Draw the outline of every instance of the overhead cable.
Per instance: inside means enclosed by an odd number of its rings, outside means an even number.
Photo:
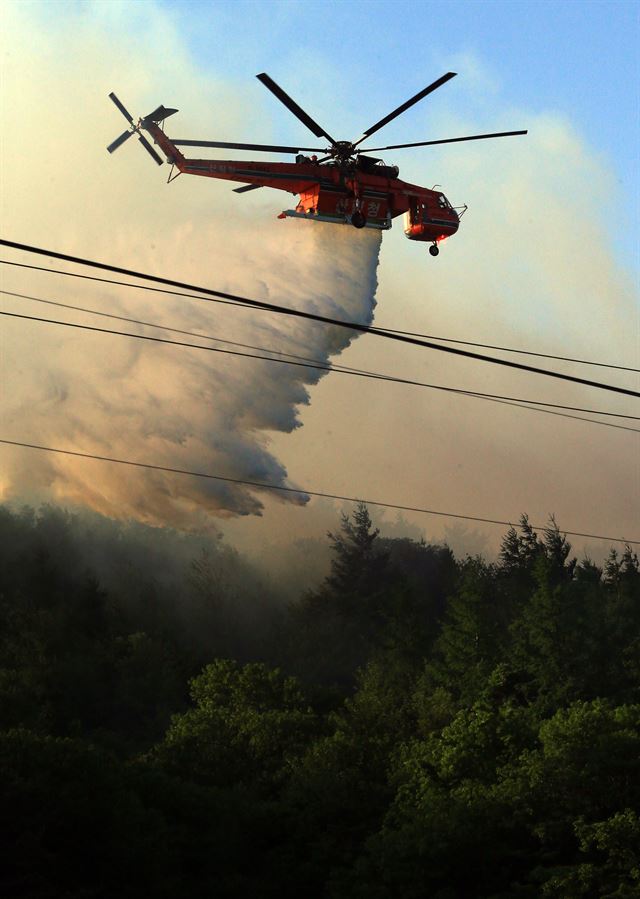
[[[388,328],[378,324],[378,330],[390,333],[401,334],[431,340],[436,340],[463,345],[495,350],[516,354],[530,356],[584,365],[594,366],[635,373],[640,373],[640,369],[628,366],[618,365],[596,361],[557,355],[528,350],[507,347],[491,344],[487,344],[421,333]]]
[[[212,335],[199,333],[143,320],[106,312],[90,308],[1,289],[0,294],[61,308],[148,327],[195,338],[209,340],[225,344],[274,354],[284,357],[319,365],[318,360],[297,354],[292,354],[281,351],[226,339]],[[353,370],[345,366],[335,366],[334,370],[342,369]]]
[[[156,288],[146,285],[88,275],[42,266],[33,265],[6,260],[0,260],[0,264],[85,280],[176,296],[201,300],[248,309],[253,308],[245,302],[203,297],[201,295],[178,291]],[[571,357],[566,357],[530,350],[518,349],[427,334],[393,329],[378,325],[377,331],[423,338],[427,340],[436,340],[444,342],[497,350],[504,352],[533,356],[578,364],[602,367],[635,373],[640,372],[637,368]],[[260,311],[275,311],[270,309],[264,309]]]
[[[11,318],[61,326],[86,331],[120,336],[157,343],[265,361],[306,368],[315,369],[383,381],[387,381],[476,397],[526,404],[545,407],[550,407],[631,420],[640,420],[640,416],[569,406],[491,394],[485,394],[459,388],[453,388],[355,369],[339,368],[316,362],[306,362],[242,352],[238,350],[225,349],[163,338],[88,325],[15,313],[0,311],[0,315]]]
[[[623,387],[593,381],[562,373],[556,372],[449,346],[445,346],[413,337],[383,331],[370,326],[349,322],[261,301],[157,276],[53,251],[47,249],[0,239],[0,245],[22,251],[59,259],[79,265],[83,265],[188,290],[195,290],[208,296],[213,296],[234,301],[240,301],[255,308],[270,309],[283,314],[315,321],[417,346],[490,363],[583,385],[640,398],[640,393]]]
[[[371,499],[333,494],[329,493],[241,479],[177,468],[75,451],[0,438],[0,444],[36,450],[152,470],[213,480],[256,488],[310,496],[348,502],[361,502],[367,505],[404,511],[504,526],[513,526],[511,521],[493,519],[398,504]],[[562,529],[562,533],[566,535],[633,545],[640,545],[640,541],[617,537],[566,530]],[[532,529],[538,531],[547,531],[547,526],[531,525]]]
[[[75,305],[0,289],[0,294],[53,306],[153,328],[196,338],[210,340],[226,344],[273,354],[273,357],[283,362],[287,358],[310,363],[313,367],[326,369],[325,365],[316,359],[225,339],[211,335],[205,335],[168,326]],[[638,429],[568,414],[564,412],[554,412],[549,408],[538,408],[534,405],[537,401],[487,394],[475,391],[470,391],[411,381],[412,386],[426,387],[437,390],[451,390],[460,394],[504,405],[509,405],[527,410],[550,414],[565,418],[617,429],[640,433]],[[406,382],[407,380],[388,375],[331,363],[330,371],[357,374],[361,376],[392,381]],[[599,410],[573,410],[599,414],[612,415],[612,413],[604,413]],[[554,408],[562,409],[567,408],[558,404],[549,404]]]

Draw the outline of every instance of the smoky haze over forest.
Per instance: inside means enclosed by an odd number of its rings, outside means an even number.
[[[91,512],[75,516],[54,508],[14,511],[0,505],[0,753],[0,837],[7,850],[0,871],[2,896],[170,896],[279,899],[419,896],[428,894],[483,899],[548,896],[634,895],[638,884],[639,707],[640,564],[631,549],[610,552],[603,567],[574,558],[570,544],[552,523],[538,538],[526,520],[504,532],[498,562],[455,558],[448,548],[405,538],[382,538],[363,504],[334,523],[325,543],[326,574],[314,583],[313,565],[288,571],[295,598],[219,541],[111,521]]]

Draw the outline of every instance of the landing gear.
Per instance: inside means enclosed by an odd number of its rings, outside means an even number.
[[[433,243],[429,248],[429,253],[434,257],[438,256],[439,254],[439,249],[436,243]]]
[[[364,215],[358,210],[353,212],[351,218],[351,222],[353,226],[359,229],[365,227],[366,223],[366,219]]]

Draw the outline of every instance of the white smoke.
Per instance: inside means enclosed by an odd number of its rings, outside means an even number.
[[[299,407],[310,402],[309,389],[326,371],[175,347],[47,325],[10,322],[4,361],[10,371],[19,372],[22,360],[30,358],[28,378],[15,381],[3,404],[3,422],[24,441],[239,479],[291,487],[284,465],[269,451],[269,433],[291,431],[300,426]],[[258,491],[236,484],[61,456],[17,451],[5,453],[5,499],[24,494],[26,489],[40,490],[62,502],[80,503],[112,517],[133,518],[154,524],[201,530],[212,526],[211,517],[260,514],[263,505]],[[380,233],[327,224],[291,221],[263,229],[262,235],[249,231],[250,245],[238,253],[246,258],[245,277],[226,274],[225,289],[239,294],[259,281],[250,296],[339,319],[369,324],[373,318]],[[357,332],[293,317],[155,294],[150,299],[122,291],[99,304],[97,295],[87,304],[87,286],[69,288],[65,283],[65,301],[85,304],[191,331],[318,360],[323,365],[345,349]],[[82,315],[29,303],[20,307],[26,314],[68,319],[158,336],[157,331]],[[190,236],[189,251],[215,244],[214,230]],[[303,504],[309,498],[303,493],[280,493],[283,501]],[[216,286],[216,254],[209,254],[210,277],[205,283]],[[243,269],[240,260],[223,260],[227,273]],[[170,338],[234,349],[227,345],[164,334]],[[185,251],[184,235],[175,242]]]
[[[239,198],[228,184],[187,176],[166,187],[166,169],[157,169],[133,139],[110,158],[105,148],[127,124],[106,95],[114,89],[134,116],[163,103],[182,109],[170,132],[271,141],[269,120],[254,120],[261,86],[238,87],[194,69],[165,9],[155,4],[97,4],[68,8],[53,17],[43,5],[13,4],[6,6],[0,42],[4,102],[0,106],[3,169],[13,176],[2,181],[3,234],[13,239],[262,300],[363,323],[372,321],[380,234],[349,227],[274,218],[292,199],[281,192],[267,190]],[[310,401],[309,389],[323,374],[314,370],[5,318],[1,319],[0,428],[3,438],[293,488],[284,465],[270,448],[274,437],[300,427],[299,409]],[[0,499],[48,499],[85,505],[110,516],[198,530],[214,527],[215,517],[260,514],[265,494],[239,485],[26,450],[1,448]],[[2,267],[2,289],[312,358],[324,363],[344,350],[353,336],[350,331],[283,316]],[[4,296],[1,305],[7,311],[158,335],[158,331]],[[305,504],[305,493],[277,493],[285,504]],[[42,261],[7,251],[3,256],[20,262]]]

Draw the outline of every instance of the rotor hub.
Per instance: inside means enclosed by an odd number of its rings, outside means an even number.
[[[355,152],[355,147],[353,143],[349,141],[336,141],[332,148],[332,150],[336,157],[342,160],[348,159],[354,156]]]

